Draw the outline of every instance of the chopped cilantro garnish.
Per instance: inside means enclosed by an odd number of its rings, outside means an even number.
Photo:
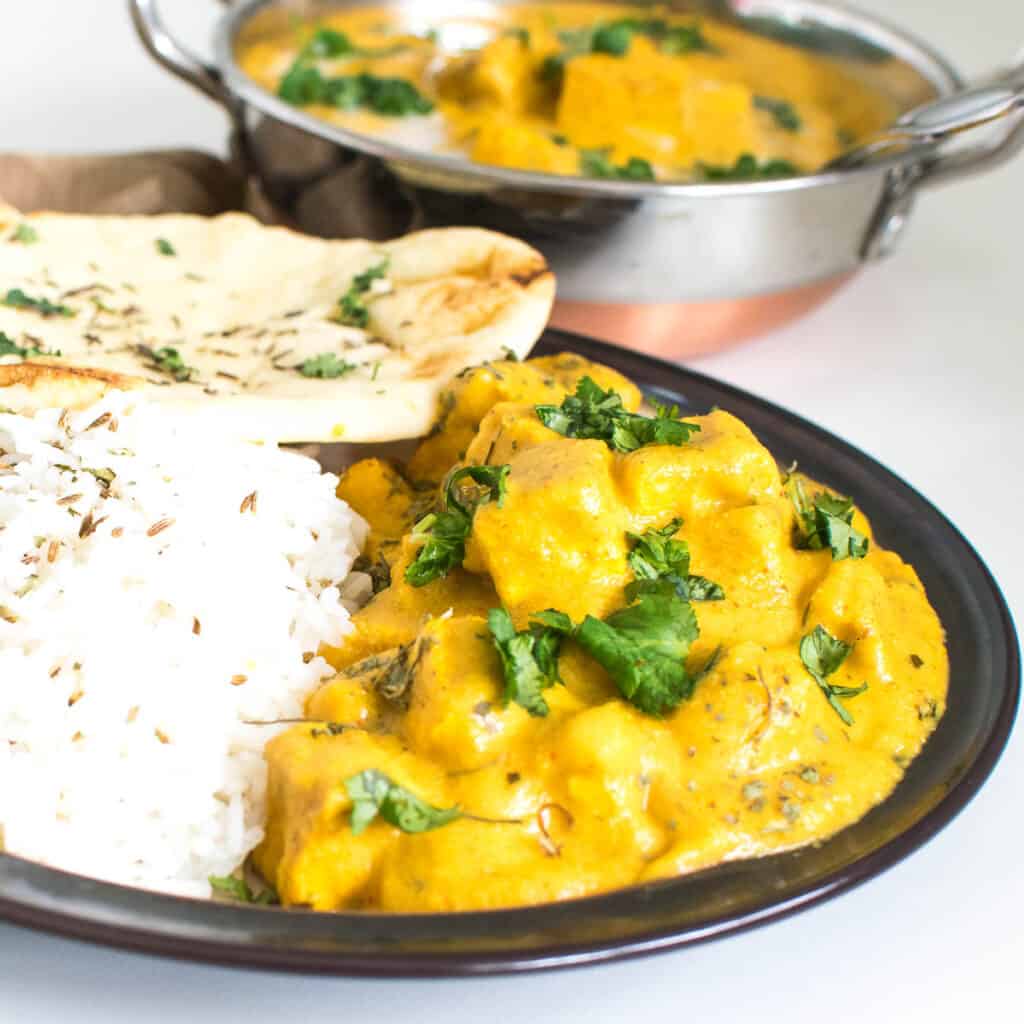
[[[702,576],[690,574],[686,577],[681,588],[690,601],[717,601],[726,599],[723,588],[718,584]]]
[[[338,321],[346,325],[365,329],[369,322],[369,311],[362,297],[370,291],[374,281],[385,277],[389,264],[389,259],[385,258],[381,262],[361,273],[354,276],[348,290],[339,300]]]
[[[154,242],[158,253],[164,256],[173,257],[178,255],[173,245],[166,238],[159,238]]]
[[[325,352],[312,357],[308,358],[297,367],[300,374],[310,378],[331,379],[340,377],[356,369],[356,365],[348,362],[334,353],[330,352]]]
[[[310,65],[300,57],[283,77],[278,88],[278,95],[287,102],[299,106],[320,104],[347,110],[362,107],[384,116],[397,117],[428,114],[434,110],[434,104],[422,94],[413,83],[405,79],[392,77],[380,77],[367,73],[348,76],[326,77],[314,66]]]
[[[563,55],[553,54],[544,58],[538,69],[538,76],[541,81],[555,86],[560,90],[563,79],[567,57]]]
[[[659,716],[675,708],[682,701],[692,696],[696,683],[687,671],[685,662],[691,645],[700,632],[691,604],[681,597],[670,580],[655,581],[629,606],[601,620],[588,615],[576,630],[576,640],[608,673],[626,698],[645,713]]]
[[[282,78],[278,87],[278,96],[294,106],[303,106],[324,102],[326,80],[317,68],[309,65],[302,64],[297,61]]]
[[[34,311],[45,317],[58,315],[64,317],[75,317],[75,311],[66,305],[54,303],[44,298],[33,298],[18,287],[7,291],[2,304],[14,308]]]
[[[777,126],[782,130],[793,133],[799,132],[802,127],[802,121],[795,108],[790,102],[763,96],[755,96],[753,102],[756,109],[764,111],[772,115]]]
[[[613,165],[605,150],[580,150],[580,167],[582,175],[599,178],[632,181],[652,181],[656,178],[651,164],[646,160],[636,157],[630,157],[624,165]]]
[[[630,452],[648,445],[683,445],[700,426],[677,419],[678,409],[658,406],[656,417],[647,417],[626,411],[618,393],[612,390],[604,391],[591,377],[584,377],[578,382],[575,394],[564,399],[561,406],[539,405],[535,407],[538,416],[545,426],[567,437],[603,440],[613,451]]]
[[[544,60],[539,71],[542,80],[560,86],[563,78],[566,63],[573,58],[593,53],[622,57],[629,51],[634,35],[642,35],[652,40],[664,54],[678,55],[694,51],[719,52],[707,40],[700,25],[696,23],[688,25],[671,25],[663,19],[624,18],[559,32],[559,38],[563,46],[561,53],[551,55]]]
[[[628,556],[628,560],[637,580],[626,589],[627,598],[631,600],[649,588],[650,582],[664,579],[672,583],[681,597],[688,600],[707,601],[724,600],[725,594],[719,585],[703,577],[689,574],[690,553],[687,541],[675,539],[675,534],[682,525],[682,519],[676,518],[660,529],[651,529],[640,535],[630,533],[626,534],[633,546]]]
[[[153,369],[170,376],[179,383],[188,381],[198,372],[196,368],[186,365],[181,355],[176,348],[168,347],[162,347],[156,350],[140,344],[136,346],[137,352],[148,361],[148,365]]]
[[[355,48],[346,34],[329,28],[318,28],[303,48],[302,55],[309,58],[335,58],[350,55],[354,52]]]
[[[28,349],[19,346],[10,338],[4,332],[0,332],[0,356],[13,355],[24,358],[28,355]]]
[[[26,222],[21,222],[17,227],[11,236],[10,241],[25,244],[32,244],[38,242],[39,238],[38,233],[34,227]]]
[[[14,355],[23,359],[29,359],[40,356],[59,357],[62,352],[55,350],[45,350],[34,344],[30,347],[23,347],[18,345],[4,332],[0,331],[0,356]]]
[[[652,40],[662,52],[673,56],[694,51],[717,52],[704,35],[701,26],[697,23],[686,25],[671,25],[663,19],[626,18],[596,26],[591,31],[591,51],[623,57],[628,51],[634,35],[642,35]]]
[[[603,53],[615,56],[624,56],[629,50],[635,25],[632,20],[624,19],[619,21],[598,25],[593,32],[591,48],[594,53]]]
[[[367,769],[344,780],[344,786],[353,804],[350,817],[351,834],[359,836],[377,816],[405,833],[420,833],[441,827],[461,817],[462,813],[458,807],[440,808],[430,805],[377,769]]]
[[[732,167],[698,163],[698,169],[707,181],[744,181],[767,180],[796,176],[800,173],[795,165],[785,160],[777,159],[760,163],[754,155],[748,153],[740,156]]]
[[[505,703],[514,702],[525,708],[531,715],[546,716],[549,710],[542,691],[553,684],[561,681],[558,672],[558,657],[563,636],[572,634],[573,624],[567,615],[553,609],[533,615],[528,629],[516,632],[510,614],[503,608],[494,608],[488,613],[488,623],[491,636],[502,663],[505,685]]]
[[[797,546],[802,549],[814,550],[831,549],[833,560],[837,561],[849,558],[860,559],[865,557],[869,548],[869,540],[852,526],[855,507],[851,500],[824,492],[815,496],[813,504],[808,501],[801,480],[795,475],[789,475],[787,487],[796,512],[797,522]]]
[[[377,48],[368,48],[355,45],[345,33],[333,29],[321,27],[316,30],[300,52],[297,62],[320,59],[336,59],[342,57],[354,57],[377,58],[395,55],[408,49],[405,44],[399,43],[387,47]]]
[[[679,55],[691,52],[701,51],[713,54],[720,54],[719,50],[707,40],[700,24],[696,23],[690,25],[669,27],[662,37],[660,45],[661,52],[671,55]]]
[[[249,904],[266,906],[278,903],[278,897],[272,888],[267,888],[258,893],[253,890],[244,879],[231,875],[226,876],[208,876],[208,883],[214,892],[227,896],[239,902]]]
[[[425,537],[425,542],[414,561],[405,570],[405,581],[415,587],[420,587],[445,576],[453,569],[461,565],[465,555],[465,545],[471,529],[473,516],[479,506],[494,499],[501,508],[506,492],[506,480],[511,468],[507,465],[497,466],[469,466],[458,469],[450,475],[444,488],[443,507],[440,511],[427,515],[414,526],[413,536]],[[460,486],[465,479],[471,481],[483,489],[469,505],[463,503],[459,495]]]
[[[868,689],[868,683],[855,687],[837,686],[828,682],[827,677],[837,671],[852,650],[852,646],[831,635],[824,627],[818,624],[812,632],[802,638],[799,648],[800,657],[806,669],[815,680],[832,707],[847,726],[854,725],[854,720],[840,700],[854,698]]]

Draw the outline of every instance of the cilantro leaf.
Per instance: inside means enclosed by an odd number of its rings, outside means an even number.
[[[74,310],[64,304],[56,304],[45,298],[33,298],[18,287],[7,291],[1,304],[14,308],[35,311],[45,318],[57,315],[64,317],[72,317],[76,315]]]
[[[656,176],[649,161],[636,157],[630,157],[625,164],[616,166],[610,161],[606,150],[580,150],[580,170],[583,175],[597,178],[633,181],[654,181]]]
[[[395,117],[403,117],[413,115],[421,116],[431,113],[434,109],[434,104],[420,93],[416,86],[408,80],[392,77],[379,77],[362,73],[358,78],[358,87],[361,91],[360,104],[381,115]]]
[[[308,58],[335,58],[352,54],[356,49],[346,34],[330,28],[318,28],[303,48],[302,55]]]
[[[362,297],[371,290],[374,281],[385,277],[389,266],[389,258],[384,258],[381,262],[354,276],[347,291],[339,300],[339,312],[336,318],[340,323],[365,329],[369,322],[369,311]]]
[[[311,378],[332,379],[340,377],[356,369],[356,365],[348,362],[334,353],[330,352],[325,352],[306,359],[297,368],[302,376]]]
[[[386,822],[406,833],[420,833],[441,827],[461,817],[462,811],[456,806],[447,809],[433,807],[377,769],[367,769],[345,780],[344,786],[353,804],[350,819],[352,835],[360,835],[378,815]]]
[[[713,54],[720,54],[719,50],[707,40],[699,23],[684,26],[675,26],[668,28],[663,37],[660,46],[663,53],[670,55],[680,55],[685,53],[702,51]]]
[[[28,355],[28,349],[19,346],[8,336],[4,332],[0,332],[0,357],[8,355],[13,355],[24,358]]]
[[[39,238],[37,230],[31,225],[26,222],[20,222],[10,238],[11,242],[26,244],[32,244],[38,242]]]
[[[674,585],[679,596],[685,600],[710,601],[723,600],[725,596],[722,587],[704,577],[689,574],[690,553],[687,541],[674,539],[683,522],[682,518],[675,518],[662,528],[653,528],[640,535],[627,532],[627,537],[633,545],[627,560],[637,580],[626,588],[627,599],[631,601],[643,593],[651,591],[651,581],[668,580]]]
[[[838,670],[852,650],[852,646],[831,635],[823,626],[819,625],[800,640],[799,653],[804,666],[820,687],[828,702],[847,726],[854,725],[854,719],[840,701],[857,696],[868,689],[867,682],[858,687],[835,686],[827,681],[827,677]]]
[[[556,610],[541,612],[533,617],[528,629],[516,633],[510,614],[503,608],[490,609],[488,620],[491,637],[501,659],[505,681],[505,703],[514,702],[525,708],[532,716],[547,716],[549,708],[541,692],[549,686],[561,681],[558,671],[558,658],[563,637],[572,634],[573,626],[568,616]]]
[[[591,44],[592,53],[603,53],[615,56],[624,56],[630,48],[634,29],[633,24],[628,20],[624,19],[619,21],[604,24],[597,26],[593,33]]]
[[[539,405],[534,408],[544,425],[566,437],[603,440],[613,451],[630,452],[650,444],[681,445],[690,439],[691,434],[700,431],[700,426],[676,419],[678,408],[658,407],[657,415],[653,418],[627,412],[618,393],[601,389],[590,377],[584,377],[578,382],[575,394],[564,399],[561,406]]]
[[[692,601],[719,601],[725,599],[725,592],[720,585],[702,576],[690,574],[685,579],[685,596]]]
[[[367,328],[369,321],[369,310],[356,294],[350,290],[339,299],[339,312],[337,316],[338,321],[344,325],[357,327],[363,329]]]
[[[544,58],[539,67],[537,74],[539,79],[543,82],[554,87],[560,91],[564,79],[565,67],[567,56],[563,54],[551,54]]]
[[[802,127],[802,120],[793,105],[787,101],[758,95],[754,97],[753,103],[755,108],[771,114],[778,128],[791,133],[798,133]]]
[[[710,181],[746,181],[767,180],[797,176],[800,172],[792,162],[780,159],[769,160],[762,163],[752,154],[746,153],[740,156],[732,166],[698,163],[697,167],[704,179]]]
[[[465,555],[465,545],[471,529],[473,516],[477,507],[493,499],[500,507],[504,501],[509,465],[498,466],[466,466],[451,474],[444,489],[443,507],[440,511],[427,515],[414,526],[413,537],[422,536],[426,539],[417,556],[406,569],[404,578],[411,586],[420,587],[445,576],[453,569],[461,565]],[[467,505],[462,502],[458,493],[461,482],[467,478],[484,489],[484,493]]]
[[[461,565],[465,555],[465,544],[471,528],[471,520],[460,511],[442,511],[426,516],[414,525],[413,538],[424,537],[425,541],[414,560],[406,568],[404,578],[412,587],[422,587],[435,580],[447,576],[451,570]]]
[[[602,620],[587,616],[575,632],[577,642],[604,667],[626,698],[645,713],[660,716],[692,696],[696,681],[687,672],[685,662],[690,646],[700,633],[697,621],[689,602],[680,597],[671,581],[652,581],[651,588],[640,594],[635,603]]]
[[[176,248],[165,238],[159,238],[155,240],[155,246],[158,253],[164,256],[173,257],[177,256]]]
[[[374,281],[385,277],[391,260],[386,256],[381,262],[354,276],[352,283],[352,288],[361,294],[369,291]]]
[[[684,577],[689,573],[690,555],[687,543],[673,538],[684,522],[681,518],[674,518],[664,528],[647,530],[643,535],[626,533],[633,546],[628,557],[629,564],[638,579],[655,580],[662,576]]]
[[[162,347],[156,350],[144,345],[140,344],[136,346],[136,351],[148,361],[148,365],[153,369],[170,376],[179,383],[188,381],[198,372],[196,368],[186,365],[179,351],[172,347]]]
[[[572,620],[566,613],[553,609],[550,609],[535,613],[531,617],[532,622],[564,635],[570,635],[573,630]]]
[[[313,34],[300,52],[297,62],[321,59],[336,59],[342,57],[381,57],[392,56],[409,48],[405,45],[400,43],[391,46],[378,48],[368,48],[355,45],[345,33],[330,28],[320,27]]]
[[[488,465],[472,465],[463,467],[451,473],[445,486],[446,507],[457,509],[468,515],[472,514],[478,506],[493,500],[502,508],[507,490],[507,479],[511,469],[509,465],[492,466]],[[468,480],[483,489],[483,493],[473,495],[470,505],[464,505],[460,499],[460,486],[464,480]]]
[[[29,347],[22,347],[18,345],[4,332],[0,331],[0,356],[13,355],[25,360],[40,356],[59,357],[62,353],[58,350],[43,350],[36,343]]]
[[[869,540],[852,526],[855,509],[853,501],[825,492],[817,495],[812,504],[808,500],[801,481],[794,473],[787,480],[787,488],[797,516],[797,547],[806,550],[821,550],[829,547],[835,562],[846,558],[861,559],[867,555],[869,548]]]
[[[239,902],[250,904],[267,906],[278,903],[278,897],[272,888],[268,887],[258,893],[254,892],[245,880],[234,875],[222,876],[211,876],[207,879],[212,891],[229,897]]]
[[[290,104],[297,106],[305,106],[324,102],[327,81],[317,68],[296,61],[282,78],[278,86],[278,96]]]
[[[837,671],[851,651],[853,647],[831,635],[825,628],[819,625],[812,633],[802,639],[800,652],[802,660],[810,673],[823,678]]]
[[[551,62],[548,70],[542,69],[542,76],[551,81],[560,80],[566,62],[578,56],[594,53],[623,57],[629,52],[634,35],[643,35],[655,43],[662,52],[668,55],[678,55],[695,51],[718,52],[707,40],[699,23],[672,26],[662,18],[647,19],[628,17],[561,32],[558,36],[564,47],[563,52],[547,59]]]
[[[302,106],[321,104],[347,110],[362,107],[384,116],[397,117],[428,114],[434,110],[434,104],[422,94],[413,83],[405,79],[393,77],[381,77],[366,73],[349,76],[325,77],[317,67],[308,64],[301,55],[282,78],[278,88],[278,96],[293,105]]]

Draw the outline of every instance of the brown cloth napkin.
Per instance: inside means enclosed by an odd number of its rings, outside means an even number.
[[[91,156],[0,154],[0,200],[26,212],[42,210],[75,213],[118,214],[145,214],[184,212],[212,215],[244,206],[245,190],[240,174],[230,165],[212,156],[188,150]]]
[[[177,150],[88,156],[0,154],[0,200],[24,212],[45,210],[66,213],[125,214],[187,213],[214,215],[232,210],[246,210],[265,223],[286,225],[301,231],[330,238],[391,238],[421,226],[421,217],[414,205],[397,197],[385,203],[375,198],[380,187],[372,161],[360,159],[339,160],[332,147],[317,147],[316,140],[285,125],[265,120],[255,131],[250,143],[258,149],[261,164],[277,181],[302,180],[302,186],[292,190],[287,207],[273,204],[256,180],[240,171],[244,161],[236,157],[226,161],[197,151]]]

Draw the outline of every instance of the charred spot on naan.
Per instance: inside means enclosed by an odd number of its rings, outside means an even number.
[[[507,279],[527,288],[535,281],[543,277],[552,275],[545,261],[538,253],[532,252],[525,254],[511,251],[505,247],[494,247],[484,268],[484,276],[493,282]]]
[[[143,386],[145,382],[141,379],[110,371],[86,367],[76,367],[40,362],[26,361],[10,365],[0,365],[0,406],[21,413],[29,413],[47,407],[81,408],[92,404],[110,390],[130,390]]]
[[[438,282],[429,286],[420,294],[421,306],[420,315],[409,330],[416,340],[424,340],[439,333],[447,334],[456,332],[470,334],[487,326],[512,302],[518,289],[508,281],[492,282],[455,278]]]
[[[398,323],[394,339],[403,345],[416,345],[434,338],[475,334],[493,325],[507,313],[513,313],[525,295],[534,295],[540,300],[554,290],[554,276],[542,262],[532,266],[499,276],[487,275],[473,276],[460,274],[421,284],[405,285],[415,290],[416,316]],[[469,366],[474,362],[472,346],[465,348]],[[447,357],[442,365],[452,368],[458,360]]]
[[[410,374],[410,379],[432,379],[449,372],[452,366],[459,363],[465,364],[472,356],[470,349],[459,352],[449,351],[431,353],[417,362]]]

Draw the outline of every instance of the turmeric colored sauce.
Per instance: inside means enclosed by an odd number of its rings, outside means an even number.
[[[359,132],[379,135],[428,150],[462,154],[480,163],[545,172],[636,180],[783,176],[818,169],[857,139],[893,121],[895,107],[839,63],[714,21],[673,15],[664,9],[606,4],[497,5],[488,17],[429,17],[429,10],[362,8],[325,14],[319,20],[284,29],[250,26],[238,48],[238,64],[259,84],[314,115]]]
[[[661,432],[638,447],[566,434],[542,421],[536,406],[559,408],[585,376],[621,397],[624,418],[641,404],[634,386],[610,369],[567,356],[486,365],[462,375],[444,401],[438,426],[404,468],[370,458],[351,467],[338,490],[373,526],[366,556],[390,581],[354,619],[354,632],[328,653],[340,673],[309,697],[306,724],[293,727],[268,743],[269,785],[266,837],[254,862],[285,903],[327,910],[447,911],[503,907],[576,897],[819,841],[857,820],[892,791],[944,712],[948,670],[942,628],[913,569],[874,543],[868,523],[853,509],[833,519],[823,546],[812,548],[792,496],[800,483],[806,503],[822,497],[819,485],[782,475],[774,459],[743,423],[722,410],[687,420],[701,429],[682,442]],[[585,631],[616,623],[624,608],[677,608],[679,622],[651,621],[651,629],[675,629],[695,615],[684,660],[663,665],[681,686],[661,713],[652,713],[648,653],[626,665],[648,689],[628,695],[620,666],[606,666]],[[423,569],[427,544],[436,536],[440,484],[456,463],[502,477],[501,491],[476,504],[463,553],[447,573],[416,586],[406,579],[410,565]],[[491,618],[502,607],[520,632],[545,609],[564,613],[575,632],[561,639],[556,676],[540,692],[543,708],[510,687]],[[650,596],[643,591],[637,541],[657,530],[689,546],[688,578]],[[431,818],[380,813],[361,823],[367,805],[357,786],[380,776],[425,805]],[[810,658],[801,641],[817,633],[841,652],[830,664]],[[836,497],[814,508],[850,508]]]

